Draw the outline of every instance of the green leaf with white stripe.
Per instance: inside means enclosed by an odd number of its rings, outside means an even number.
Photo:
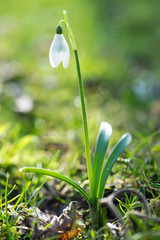
[[[100,128],[99,133],[97,139],[94,156],[92,166],[92,170],[93,182],[92,186],[93,188],[91,192],[92,193],[92,197],[94,201],[95,205],[97,202],[98,192],[99,192],[101,176],[104,162],[106,152],[110,138],[112,134],[112,129],[111,125],[106,122],[102,122]]]
[[[108,158],[106,163],[103,169],[100,185],[100,187],[98,199],[102,198],[104,193],[105,185],[112,168],[115,162],[120,155],[130,143],[132,139],[131,134],[127,133],[125,134],[124,134],[115,146],[112,151],[109,157]]]

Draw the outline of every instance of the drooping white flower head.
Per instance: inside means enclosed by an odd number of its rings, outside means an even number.
[[[66,69],[68,66],[70,58],[70,53],[68,45],[62,33],[62,28],[61,26],[57,26],[56,30],[56,34],[55,35],[52,43],[50,49],[49,53],[49,57],[50,63],[53,68],[57,68],[61,62],[62,60],[63,64],[63,67]]]

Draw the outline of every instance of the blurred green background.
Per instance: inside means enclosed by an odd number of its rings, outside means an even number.
[[[56,151],[60,149],[61,154],[57,153],[62,161],[53,160],[52,168],[66,169],[67,166],[77,166],[84,157],[84,148],[77,76],[74,56],[70,44],[71,58],[69,66],[65,71],[61,64],[58,69],[52,69],[49,64],[48,55],[49,49],[55,33],[55,29],[62,16],[63,8],[67,11],[70,24],[74,33],[78,49],[85,92],[91,147],[92,153],[94,148],[97,134],[101,121],[107,121],[113,126],[113,137],[111,141],[111,146],[126,131],[131,132],[135,138],[139,136],[147,136],[160,129],[160,70],[159,66],[160,60],[160,1],[156,0],[97,0],[51,0],[30,0],[26,1],[18,0],[1,0],[0,15],[0,139],[1,150],[0,155],[1,165],[14,164],[20,167],[26,165],[42,165],[48,167]],[[64,28],[64,35],[68,41],[67,33]]]

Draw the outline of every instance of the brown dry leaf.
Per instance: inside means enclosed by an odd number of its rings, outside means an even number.
[[[53,237],[56,237],[57,240],[69,240],[73,238],[74,236],[78,236],[84,227],[84,224],[82,220],[82,214],[76,210],[79,206],[79,203],[75,201],[72,201],[63,211],[61,215],[59,217],[55,215],[47,213],[42,212],[40,209],[36,208],[22,209],[20,215],[15,211],[13,211],[12,217],[17,218],[18,218],[18,225],[21,226],[20,231],[23,237],[29,234],[33,227],[34,226],[32,238],[34,240],[40,240]],[[11,211],[13,207],[14,206],[8,205],[8,212],[12,212]],[[48,227],[46,226],[49,225]]]
[[[61,240],[69,240],[73,238],[75,236],[76,238],[79,234],[80,233],[82,232],[82,228],[78,227],[78,228],[71,230],[68,231],[62,234],[61,235],[58,239]]]
[[[82,214],[80,214],[77,210],[78,206],[79,208],[79,203],[75,201],[72,201],[63,211],[61,215],[58,217],[55,215],[50,222],[51,224],[48,228],[44,229],[44,227],[40,227],[38,228],[36,223],[32,239],[35,240],[39,240],[56,236],[58,240],[69,240],[73,238],[74,236],[78,236],[78,235],[82,230],[84,228],[84,224],[82,220]],[[73,230],[73,225],[74,225],[76,224],[75,228]]]

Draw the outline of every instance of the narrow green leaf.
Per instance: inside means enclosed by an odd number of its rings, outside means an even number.
[[[18,171],[23,172],[28,172],[37,173],[49,176],[54,177],[63,181],[70,184],[71,185],[77,189],[86,199],[89,203],[90,204],[92,205],[92,200],[88,193],[83,189],[75,182],[71,179],[65,176],[60,173],[54,171],[41,168],[27,167],[23,168],[22,168]]]
[[[11,199],[12,199],[7,201],[7,204],[11,203],[11,202],[15,201],[20,196],[20,194],[16,195],[14,198]],[[5,205],[6,203],[4,203],[2,204],[2,201],[0,202],[0,208]],[[1,200],[3,200],[1,199]]]
[[[15,189],[16,185],[13,185],[12,189],[7,193],[7,197],[11,194],[14,189]],[[2,202],[6,197],[5,195],[2,199]],[[8,173],[7,174],[8,176]],[[7,184],[7,181],[6,182]]]
[[[14,205],[12,209],[9,214],[9,218],[12,214],[12,213],[16,208],[21,200],[22,200],[23,196],[29,187],[31,183],[32,182],[28,182],[24,188],[17,201]]]
[[[103,196],[104,191],[106,182],[113,166],[115,162],[120,155],[124,150],[130,143],[132,139],[131,134],[127,133],[125,134],[124,134],[115,146],[112,151],[103,169],[101,180],[100,186],[100,190],[98,195],[99,195],[98,199],[102,198]]]
[[[95,201],[96,204],[96,200],[99,190],[101,177],[103,166],[104,161],[106,152],[110,138],[112,133],[112,129],[111,125],[106,122],[102,122],[100,128],[99,133],[97,139],[94,156],[92,166],[92,170],[93,182],[92,187],[93,185],[93,189],[92,193],[93,195],[92,197]]]
[[[7,197],[8,185],[9,179],[9,175],[7,172],[7,176],[5,188],[5,218],[8,219],[7,216]]]

